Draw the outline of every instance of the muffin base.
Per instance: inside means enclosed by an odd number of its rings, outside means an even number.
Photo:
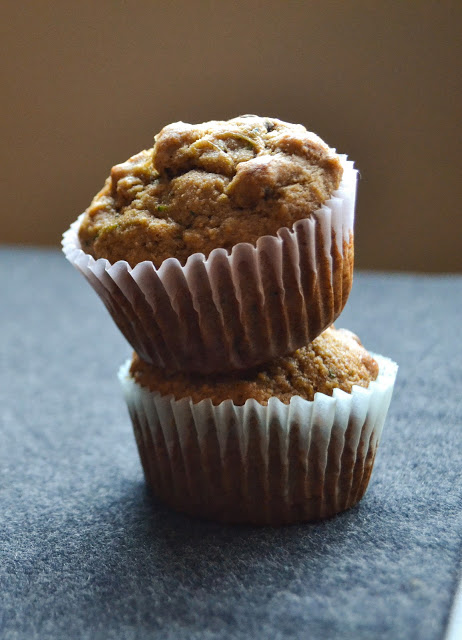
[[[379,377],[366,388],[355,386],[350,395],[336,388],[332,397],[317,393],[312,403],[297,396],[287,405],[272,397],[266,407],[251,399],[239,407],[228,400],[215,407],[208,399],[195,404],[187,397],[179,400],[150,391],[137,385],[128,374],[129,362],[120,369],[119,378],[123,386],[146,479],[156,496],[175,509],[192,515],[223,522],[279,525],[326,518],[354,506],[364,494],[368,485],[383,425],[390,402],[398,366],[388,359],[374,355],[380,366]]]

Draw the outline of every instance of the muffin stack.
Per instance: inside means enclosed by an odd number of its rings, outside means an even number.
[[[277,524],[324,518],[355,505],[366,489],[398,367],[386,358],[369,355],[353,334],[329,328],[341,312],[351,290],[353,263],[353,228],[356,176],[353,164],[303,127],[268,118],[244,116],[225,122],[214,121],[194,126],[179,122],[164,128],[156,137],[154,147],[113,168],[105,186],[63,238],[66,257],[81,271],[103,300],[116,323],[135,350],[134,360],[121,368],[119,376],[124,389],[146,478],[157,496],[181,511],[223,521]]]

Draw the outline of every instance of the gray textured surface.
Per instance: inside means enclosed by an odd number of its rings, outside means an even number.
[[[394,358],[401,368],[369,489],[359,507],[321,524],[271,529],[220,526],[183,517],[154,502],[145,488],[129,421],[116,378],[116,369],[130,351],[94,293],[58,252],[2,249],[0,253],[0,595],[0,637],[6,639],[116,638],[235,639],[266,638],[433,640],[442,638],[456,581],[462,529],[461,480],[462,417],[461,396],[462,358],[460,338],[456,336],[462,312],[462,278],[357,274],[349,303],[337,325],[355,330],[369,348]]]

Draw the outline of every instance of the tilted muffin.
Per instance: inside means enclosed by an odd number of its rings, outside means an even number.
[[[187,513],[228,522],[247,522],[259,524],[276,524],[314,520],[331,516],[356,504],[367,488],[382,428],[391,398],[397,366],[386,358],[369,354],[354,335],[347,331],[330,328],[309,345],[288,356],[251,370],[210,377],[182,374],[166,376],[164,372],[144,362],[135,354],[132,361],[121,368],[119,375],[125,394],[145,475],[154,493],[171,506]]]
[[[125,259],[132,267],[147,259],[159,268],[164,260],[174,256],[183,266],[193,253],[202,253],[207,257],[215,247],[229,250],[242,241],[255,245],[260,236],[275,235],[280,228],[292,226],[297,220],[307,218],[331,197],[340,184],[343,170],[338,156],[314,134],[308,132],[300,125],[293,125],[273,119],[248,116],[224,122],[213,121],[198,125],[175,123],[166,127],[156,136],[154,148],[140,153],[124,163],[114,167],[103,189],[94,199],[79,227],[79,237],[83,248],[95,258],[106,258],[112,263]]]
[[[154,147],[114,167],[102,191],[96,196],[88,210],[66,234],[63,243],[66,256],[79,268],[99,293],[123,333],[144,360],[172,371],[182,370],[206,373],[246,368],[286,354],[311,341],[335,320],[345,305],[351,287],[353,263],[353,227],[356,175],[352,164],[303,127],[259,116],[243,116],[230,120],[191,125],[180,122],[165,127],[156,137]]]

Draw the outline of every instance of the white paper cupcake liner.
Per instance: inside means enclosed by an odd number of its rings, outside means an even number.
[[[196,404],[189,398],[177,400],[172,396],[163,396],[140,386],[129,375],[130,360],[120,368],[119,375],[134,428],[135,436],[145,476],[154,493],[172,507],[190,514],[226,522],[242,522],[273,525],[326,518],[351,507],[359,501],[367,488],[383,426],[390,403],[398,367],[393,361],[372,353],[379,365],[379,377],[365,389],[355,385],[350,394],[336,388],[332,397],[318,392],[312,402],[294,396],[288,405],[273,396],[265,407],[252,398],[241,407],[228,400],[215,407],[209,398]]]
[[[338,317],[346,302],[352,285],[354,252],[353,245],[353,230],[357,172],[345,156],[340,156],[344,172],[340,187],[331,199],[309,218],[295,222],[292,229],[282,228],[276,236],[262,236],[255,247],[247,243],[238,243],[230,253],[220,248],[213,250],[207,259],[200,253],[191,255],[183,267],[176,258],[167,259],[157,270],[151,262],[145,261],[132,268],[124,260],[111,264],[105,259],[96,260],[81,249],[78,233],[82,215],[63,236],[63,250],[67,258],[85,277],[101,298],[121,331],[143,360],[172,371],[196,371],[202,373],[247,368],[291,352],[313,340]]]

